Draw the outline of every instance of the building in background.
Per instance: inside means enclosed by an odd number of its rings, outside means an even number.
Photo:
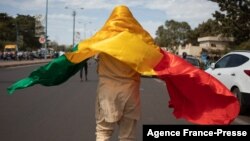
[[[206,36],[208,37],[204,37],[198,38],[199,46],[203,48],[203,49],[212,50],[225,50],[226,46],[227,46],[232,42],[234,41],[234,38],[230,37],[226,37],[218,36],[217,37],[211,36]]]
[[[194,46],[191,44],[187,44],[184,46],[179,46],[178,49],[178,54],[183,54],[181,53],[185,52],[189,55],[190,55],[201,58],[200,57],[204,50],[205,50],[209,53],[210,52],[223,51],[225,50],[227,46],[234,41],[234,38],[230,37],[212,36],[206,36],[208,37],[204,37],[198,38],[199,46]]]

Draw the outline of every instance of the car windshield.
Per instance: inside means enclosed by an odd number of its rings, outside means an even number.
[[[5,52],[11,52],[16,50],[13,48],[7,48],[6,47]]]
[[[195,66],[199,66],[199,61],[197,59],[193,58],[188,58],[187,56],[186,60],[190,63]]]

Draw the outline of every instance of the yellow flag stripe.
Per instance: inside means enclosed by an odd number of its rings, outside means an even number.
[[[93,44],[88,47],[82,47],[80,46],[85,44],[79,44],[79,48],[81,48],[79,51],[71,53],[66,54],[66,56],[70,61],[74,63],[78,63],[83,60],[89,57],[94,55],[99,52],[102,52],[108,54],[125,63],[138,72],[145,75],[154,75],[156,74],[153,68],[159,63],[163,56],[160,52],[158,48],[147,44],[138,37],[138,36],[127,31],[123,31],[125,32],[122,32],[117,35],[107,39]]]

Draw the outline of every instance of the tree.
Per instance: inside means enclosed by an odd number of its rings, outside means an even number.
[[[23,45],[20,46],[21,50],[34,49],[38,49],[36,48],[40,46],[39,40],[38,42],[38,37],[35,36],[35,24],[36,20],[35,17],[31,16],[22,15],[18,15],[15,20],[16,23],[18,28],[19,35],[23,37]]]
[[[246,41],[250,39],[250,1],[248,0],[210,0],[210,1],[218,3],[219,7],[220,7],[220,11],[216,11],[213,15],[216,19],[221,25],[221,29],[224,35],[229,35],[234,37],[235,39],[236,44],[239,44]]]
[[[166,38],[166,30],[165,30],[163,25],[159,26],[156,32],[157,37],[155,39],[156,44],[157,44],[162,47],[166,47],[168,44]]]
[[[42,23],[42,19],[43,21],[42,16],[43,15],[38,15],[36,16],[35,17],[35,35],[36,37],[40,37],[44,35],[45,37],[45,28]]]
[[[18,17],[14,18],[5,13],[0,13],[0,49],[3,50],[4,46],[7,44],[13,44],[17,43],[19,47],[19,50],[25,50],[38,49],[36,48],[40,46],[39,40],[38,42],[38,37],[35,37],[35,19],[33,16],[25,15],[18,15],[16,16]]]
[[[198,25],[198,27],[191,31],[188,37],[188,42],[194,45],[198,45],[198,41],[196,40],[200,37],[211,36],[217,36],[221,34],[221,28],[219,24],[216,20],[208,19],[207,21],[202,23]]]
[[[15,30],[12,29],[15,29],[15,25],[13,25],[13,18],[9,16],[5,13],[0,13],[0,32],[1,30],[0,35],[0,49],[3,50],[5,44],[10,43],[15,43],[16,39],[15,36],[16,38]]]
[[[207,21],[202,23],[201,25],[200,23],[198,27],[194,29],[198,35],[199,37],[212,36],[219,36],[217,35],[221,34],[219,23],[215,20],[209,19]]]
[[[157,37],[155,39],[156,44],[160,45],[159,46],[172,48],[173,52],[174,51],[176,50],[172,47],[177,46],[186,43],[188,39],[188,34],[190,33],[191,29],[191,28],[187,22],[179,22],[172,20],[168,21],[166,21],[164,27],[163,25],[159,26],[156,32]]]

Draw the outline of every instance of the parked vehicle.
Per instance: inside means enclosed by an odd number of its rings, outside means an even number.
[[[7,44],[6,46],[5,44],[3,58],[5,60],[9,60],[14,59],[15,61],[18,49],[17,45],[13,44]]]
[[[198,68],[201,68],[201,64],[199,60],[199,59],[196,58],[192,56],[186,56],[185,60],[186,60],[194,66]]]
[[[210,74],[216,78],[220,81],[235,95],[236,95],[240,103],[240,114],[245,114],[247,110],[250,106],[250,51],[233,51],[223,56],[216,62],[211,64],[210,68],[209,68],[205,71]]]
[[[53,58],[54,54],[54,52],[55,52],[53,48],[40,48],[42,49],[38,49],[38,54],[40,59],[41,59],[45,58],[45,54],[47,59],[48,58]]]

